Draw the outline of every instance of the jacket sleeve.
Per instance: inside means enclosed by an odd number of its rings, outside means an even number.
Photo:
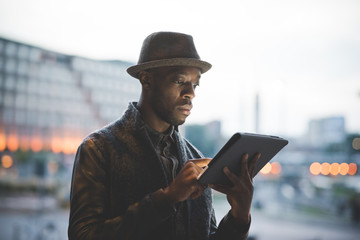
[[[109,199],[110,191],[108,185],[110,181],[107,163],[91,139],[89,139],[80,145],[75,158],[71,187],[70,204],[70,213],[68,233],[69,240],[112,239],[140,239],[173,214],[174,208],[160,208],[151,200],[151,194],[146,195],[143,199],[129,206],[127,210],[123,215],[112,218],[107,218],[109,215]]]
[[[214,210],[211,219],[210,239],[213,240],[245,240],[247,239],[250,226],[250,222],[248,225],[241,226],[237,225],[233,216],[232,216],[229,211],[223,218],[217,228],[216,225],[216,221],[215,217],[214,212]]]

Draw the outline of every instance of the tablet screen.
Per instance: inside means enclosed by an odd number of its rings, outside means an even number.
[[[239,176],[241,171],[241,162],[242,156],[246,153],[250,154],[248,160],[252,160],[257,153],[261,153],[261,157],[257,162],[254,169],[253,177],[256,176],[259,171],[284,147],[288,144],[288,141],[282,138],[275,136],[246,133],[235,133],[210,162],[208,165],[198,178],[199,183],[204,184],[216,184],[231,185],[231,182],[223,172],[223,168],[226,166],[234,173]]]

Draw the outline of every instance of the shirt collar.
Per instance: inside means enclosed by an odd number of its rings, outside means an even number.
[[[138,123],[146,129],[149,134],[151,140],[154,145],[154,146],[158,146],[163,139],[168,136],[170,136],[170,138],[173,142],[174,141],[173,136],[174,131],[178,128],[172,125],[163,133],[161,133],[157,131],[152,128],[142,119],[140,111],[137,108],[137,102],[132,102],[130,105],[133,109],[136,114],[135,118]]]
[[[149,134],[150,138],[154,145],[155,146],[159,146],[159,145],[165,138],[169,136],[171,140],[173,140],[174,126],[172,125],[170,126],[168,130],[167,130],[163,133],[161,133],[153,129],[147,124],[145,122],[145,127]]]

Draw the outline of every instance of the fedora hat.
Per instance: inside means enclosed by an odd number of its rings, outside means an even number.
[[[211,64],[201,60],[199,55],[196,50],[192,36],[180,33],[172,32],[155,32],[148,36],[144,41],[141,50],[137,65],[132,66],[127,69],[128,73],[135,78],[138,78],[138,73],[145,70],[162,67],[177,66],[196,67],[200,69],[203,74],[211,68]]]

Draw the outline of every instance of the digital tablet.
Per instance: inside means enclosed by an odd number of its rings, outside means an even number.
[[[200,184],[212,184],[233,185],[223,172],[223,168],[226,166],[234,173],[239,176],[241,172],[241,161],[242,157],[246,152],[249,155],[248,160],[252,160],[257,153],[262,153],[254,168],[253,177],[255,177],[260,170],[284,147],[288,144],[288,141],[280,137],[276,136],[264,135],[249,133],[241,133],[239,132],[234,134],[216,155],[209,163],[208,165],[204,167],[204,171],[197,177]]]

